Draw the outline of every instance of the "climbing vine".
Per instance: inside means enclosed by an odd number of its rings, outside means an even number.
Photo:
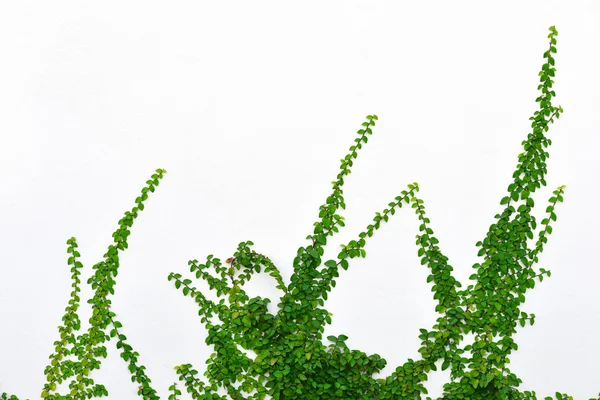
[[[420,399],[428,393],[424,385],[430,371],[450,369],[450,382],[445,384],[442,399],[537,399],[535,392],[518,390],[522,380],[508,368],[509,356],[519,348],[512,336],[518,328],[535,322],[535,314],[522,310],[526,293],[551,274],[549,270],[535,267],[557,219],[555,208],[563,199],[565,186],[557,187],[548,201],[545,217],[538,223],[531,213],[535,205],[532,194],[546,184],[546,162],[551,141],[544,134],[564,110],[553,104],[557,30],[551,26],[548,45],[540,74],[538,109],[531,118],[531,127],[506,194],[499,202],[503,208],[483,239],[477,242],[479,261],[466,289],[452,276],[453,269],[432,229],[417,183],[409,184],[373,218],[373,222],[343,247],[336,258],[323,260],[324,252],[329,240],[345,225],[340,211],[345,209],[343,186],[363,146],[367,144],[378,119],[376,115],[368,115],[341,164],[330,194],[321,206],[313,229],[295,255],[291,279],[287,283],[282,277],[280,270],[267,256],[256,251],[251,240],[240,243],[234,253],[223,261],[209,254],[204,261],[190,260],[190,277],[174,272],[167,277],[175,287],[197,304],[199,319],[208,332],[206,343],[214,349],[202,374],[190,364],[175,366],[176,381],[169,388],[169,400],[183,399],[184,392],[193,399],[209,400],[274,399],[282,400],[365,399]],[[408,360],[385,378],[375,377],[387,364],[377,353],[371,355],[348,347],[346,334],[324,337],[324,328],[333,321],[324,305],[340,274],[340,268],[347,271],[353,259],[366,257],[366,242],[403,207],[412,208],[418,220],[417,255],[429,272],[426,282],[432,285],[438,318],[432,328],[419,330],[421,360]],[[91,377],[107,355],[107,344],[112,341],[126,364],[141,399],[160,399],[138,355],[126,338],[124,325],[110,307],[121,253],[127,249],[131,226],[167,171],[159,168],[146,183],[132,209],[125,213],[102,260],[93,266],[94,274],[87,282],[95,292],[90,300],[92,315],[87,332],[79,334],[81,326],[78,314],[82,264],[75,237],[67,241],[68,264],[71,269],[72,289],[53,352],[44,371],[46,380],[40,396],[48,400],[76,400],[107,396],[109,390]],[[268,311],[270,299],[247,294],[243,287],[259,272],[272,276],[280,293],[275,314]],[[210,300],[194,286],[195,280],[205,281],[218,300]],[[475,336],[472,344],[462,344],[466,333]],[[557,392],[551,399],[573,399],[566,394]],[[65,382],[69,392],[60,395],[57,388]],[[3,393],[0,399],[18,400],[16,396]]]

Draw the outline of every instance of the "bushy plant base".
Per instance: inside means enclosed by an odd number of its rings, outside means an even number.
[[[555,208],[563,200],[564,186],[558,187],[548,201],[545,217],[538,223],[531,213],[534,206],[533,192],[545,185],[547,149],[552,143],[544,134],[564,110],[552,103],[557,30],[551,26],[548,46],[540,74],[538,109],[531,118],[531,127],[506,194],[499,202],[503,208],[483,239],[477,243],[479,259],[466,289],[457,281],[433,231],[416,183],[410,184],[381,211],[357,238],[345,244],[335,259],[323,260],[324,250],[330,238],[344,226],[344,218],[338,213],[346,207],[342,187],[362,147],[367,144],[378,117],[368,115],[347,154],[343,159],[331,193],[320,207],[318,218],[305,246],[299,248],[293,262],[293,274],[289,282],[285,282],[279,270],[268,257],[254,250],[252,241],[242,242],[232,256],[223,261],[211,255],[202,262],[195,260],[189,262],[191,278],[172,272],[168,279],[198,306],[200,321],[209,333],[205,343],[214,350],[207,362],[204,377],[189,363],[174,367],[178,379],[169,389],[169,399],[181,399],[185,391],[194,399],[276,399],[281,400],[420,399],[427,394],[424,382],[440,361],[442,370],[450,369],[450,382],[445,384],[442,399],[537,399],[535,392],[518,390],[521,380],[508,368],[509,356],[519,347],[512,337],[518,327],[534,323],[535,315],[522,310],[526,293],[551,273],[543,268],[534,268],[557,219]],[[348,269],[352,259],[365,257],[367,240],[402,207],[411,207],[418,219],[417,252],[422,264],[427,268],[439,318],[433,327],[419,331],[421,360],[408,360],[386,378],[374,378],[387,364],[378,354],[369,355],[346,345],[347,335],[323,337],[324,327],[331,322],[331,314],[323,307],[329,292],[334,288],[341,269]],[[131,226],[167,171],[158,169],[146,183],[133,208],[125,213],[102,260],[93,266],[94,274],[87,282],[95,292],[89,302],[93,311],[88,331],[80,334],[80,271],[83,267],[75,238],[67,240],[68,263],[72,276],[72,290],[53,353],[45,370],[46,382],[40,393],[43,400],[86,399],[108,396],[108,389],[91,377],[107,354],[108,342],[113,342],[127,366],[142,399],[159,399],[139,355],[127,340],[122,323],[111,306],[121,253],[127,249]],[[274,278],[281,293],[275,315],[266,309],[270,299],[258,296],[250,298],[243,286],[258,273],[266,273]],[[210,300],[194,286],[193,278],[206,282],[218,300]],[[461,345],[466,333],[474,336],[473,344]],[[59,395],[57,386],[68,383],[69,392]],[[555,399],[572,399],[566,394],[556,392]],[[4,393],[0,399],[19,400]],[[527,243],[536,237],[534,247]]]

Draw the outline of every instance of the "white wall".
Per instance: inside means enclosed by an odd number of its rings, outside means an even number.
[[[551,129],[548,187],[535,194],[540,218],[553,188],[566,183],[565,203],[558,208],[559,219],[539,263],[554,274],[530,292],[524,310],[537,314],[537,323],[518,332],[519,349],[509,366],[524,380],[523,389],[535,389],[540,397],[562,390],[584,400],[599,393],[600,273],[598,267],[598,160],[600,3],[596,1],[459,1],[345,1],[286,2],[24,1],[0,3],[0,171],[0,390],[38,399],[44,380],[43,371],[68,299],[70,283],[64,241],[76,235],[88,277],[92,264],[100,260],[118,221],[156,167],[169,171],[136,223],[119,274],[114,306],[161,396],[176,376],[172,366],[190,361],[202,370],[209,352],[195,306],[165,279],[170,271],[188,272],[187,260],[213,254],[226,259],[241,240],[251,240],[290,277],[292,258],[311,228],[343,156],[365,116],[376,112],[381,119],[346,184],[347,226],[330,249],[354,237],[408,183],[418,181],[433,228],[461,281],[466,284],[476,258],[476,244],[492,222],[529,129],[548,26],[559,29],[556,80],[557,101],[566,112]],[[335,317],[327,334],[348,334],[350,346],[385,356],[389,372],[410,357],[418,357],[418,328],[430,328],[436,317],[426,271],[418,261],[414,239],[418,225],[412,209],[404,209],[367,244],[368,259],[354,262],[342,275],[327,305]],[[136,390],[114,346],[96,380],[107,385],[113,399],[134,399]],[[432,374],[427,387],[438,396],[447,373]],[[256,287],[256,293],[275,294],[267,277]],[[81,305],[85,321],[90,315],[86,304]]]

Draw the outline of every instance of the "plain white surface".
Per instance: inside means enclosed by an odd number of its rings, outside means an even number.
[[[475,244],[494,220],[529,128],[549,25],[559,29],[556,90],[565,114],[552,126],[548,186],[535,194],[540,219],[553,188],[566,183],[565,203],[558,208],[559,219],[539,264],[554,273],[530,292],[523,310],[537,314],[537,322],[515,335],[519,346],[509,365],[540,398],[561,390],[584,400],[600,392],[598,257],[598,161],[600,3],[594,1],[412,2],[408,1],[288,2],[24,1],[0,4],[0,170],[0,390],[38,399],[45,378],[43,374],[67,302],[70,284],[65,241],[73,235],[78,239],[87,277],[110,241],[117,222],[156,167],[169,171],[133,227],[129,250],[124,253],[113,303],[126,333],[162,397],[175,377],[173,366],[191,361],[202,372],[209,352],[195,306],[167,281],[169,271],[188,272],[187,260],[212,254],[225,259],[241,240],[254,240],[256,250],[268,254],[289,278],[295,249],[304,243],[343,157],[365,115],[375,113],[381,118],[345,186],[347,226],[329,248],[334,256],[339,244],[354,238],[407,183],[418,181],[436,235],[463,285],[477,260]],[[356,261],[343,273],[326,307],[335,314],[326,334],[348,334],[350,346],[388,359],[387,374],[409,357],[418,358],[418,328],[430,328],[436,317],[426,271],[418,261],[414,239],[418,225],[412,209],[403,209],[367,244],[368,259]],[[111,399],[134,399],[136,388],[113,346],[96,379],[108,387]],[[430,374],[430,394],[438,396],[447,373]],[[254,293],[275,294],[270,279],[261,278]],[[82,320],[90,318],[85,287]]]

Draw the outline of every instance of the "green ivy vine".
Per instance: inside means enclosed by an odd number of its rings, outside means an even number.
[[[533,193],[545,185],[547,149],[552,143],[544,134],[564,110],[553,104],[557,30],[551,26],[548,46],[540,74],[538,109],[531,118],[531,127],[506,194],[500,201],[503,208],[483,239],[477,242],[479,262],[475,264],[470,285],[465,288],[452,276],[453,269],[435,237],[416,183],[410,184],[391,201],[356,238],[344,245],[335,259],[323,260],[325,245],[345,224],[340,212],[346,206],[342,189],[361,148],[367,144],[379,117],[369,114],[341,163],[332,191],[321,206],[312,233],[307,236],[307,244],[299,248],[294,259],[291,279],[286,284],[278,267],[266,256],[254,250],[252,241],[241,242],[234,253],[224,261],[211,255],[202,262],[195,260],[189,262],[191,278],[172,272],[168,277],[175,287],[197,304],[200,321],[208,332],[206,343],[214,349],[202,374],[190,364],[175,366],[177,380],[169,388],[169,400],[183,399],[183,390],[193,399],[210,400],[275,399],[279,400],[420,399],[428,393],[424,385],[430,371],[450,369],[451,381],[445,384],[442,399],[537,399],[535,391],[518,391],[522,380],[508,368],[509,356],[519,347],[512,337],[518,327],[535,323],[535,314],[522,310],[526,292],[551,274],[549,270],[534,268],[557,219],[555,208],[563,200],[564,186],[558,187],[548,201],[546,216],[538,223],[531,212],[534,207]],[[325,326],[333,321],[324,304],[342,269],[347,270],[352,259],[365,257],[368,239],[402,207],[411,207],[418,218],[417,255],[430,272],[426,281],[432,285],[438,318],[432,328],[419,330],[421,360],[409,359],[386,378],[374,378],[387,364],[377,353],[370,355],[347,346],[345,334],[323,338]],[[94,274],[87,282],[95,292],[90,300],[92,315],[87,332],[80,333],[81,324],[78,314],[82,264],[75,237],[67,241],[68,264],[71,269],[72,289],[53,352],[44,371],[46,382],[41,391],[41,398],[49,400],[77,400],[108,396],[108,389],[91,377],[107,355],[107,344],[112,341],[126,363],[139,396],[146,400],[160,399],[138,354],[127,340],[124,326],[110,306],[122,253],[127,249],[131,226],[167,171],[159,168],[146,183],[132,209],[125,213],[102,260],[93,266]],[[275,315],[267,310],[270,299],[258,296],[250,298],[243,287],[259,272],[273,277],[281,294]],[[194,286],[194,279],[205,281],[219,300],[210,300]],[[465,334],[474,334],[473,344],[461,345]],[[573,399],[566,394],[557,392],[551,399]],[[58,386],[68,384],[68,393],[58,394]],[[16,396],[3,393],[0,399],[19,400]],[[533,248],[527,243],[538,235]]]

